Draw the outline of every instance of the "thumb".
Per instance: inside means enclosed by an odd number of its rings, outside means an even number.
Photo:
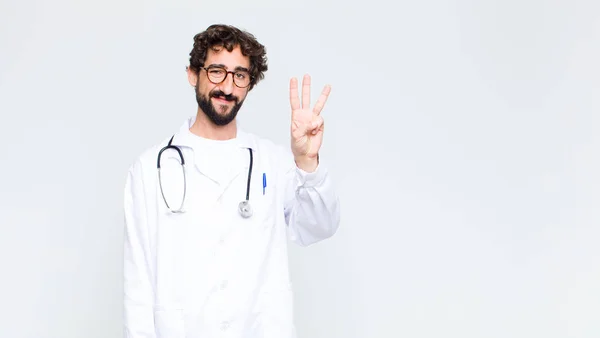
[[[323,126],[324,122],[323,118],[321,116],[317,116],[312,122],[312,129],[315,130],[319,129]]]

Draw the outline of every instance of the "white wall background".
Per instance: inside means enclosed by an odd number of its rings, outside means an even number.
[[[215,22],[231,23],[254,33],[267,47],[271,70],[245,103],[240,118],[246,128],[283,143],[288,141],[288,78],[310,72],[315,84],[313,98],[326,82],[334,87],[323,115],[327,123],[323,159],[335,176],[343,204],[343,223],[337,237],[307,249],[293,247],[291,259],[297,299],[296,310],[300,338],[342,337],[579,338],[600,337],[600,61],[600,2],[592,0],[550,1],[508,1],[442,0],[390,2],[382,0],[360,2],[307,1],[290,4],[264,1],[24,1],[0,1],[0,226],[0,337],[104,338],[121,336],[122,191],[127,167],[143,149],[175,131],[185,117],[195,113],[196,104],[184,72],[193,35]]]

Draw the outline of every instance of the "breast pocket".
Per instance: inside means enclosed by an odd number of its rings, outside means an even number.
[[[263,194],[263,188],[262,181],[260,181],[260,185],[257,183],[256,192],[250,202],[254,205],[254,216],[253,216],[255,225],[264,229],[269,229],[274,226],[277,216],[278,211],[277,208],[277,193],[275,183],[265,188]]]
[[[170,309],[158,308],[160,309],[155,309],[154,313],[155,331],[158,338],[185,338],[185,330],[184,323],[183,310],[179,309]]]

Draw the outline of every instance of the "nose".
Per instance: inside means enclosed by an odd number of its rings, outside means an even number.
[[[222,92],[227,95],[231,94],[233,92],[234,82],[233,78],[234,74],[232,73],[227,73],[225,78],[221,84],[219,86]]]

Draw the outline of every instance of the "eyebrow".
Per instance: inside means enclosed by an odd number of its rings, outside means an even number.
[[[211,67],[219,68],[223,68],[227,69],[228,68],[224,65],[222,64],[212,64],[206,67],[207,68],[213,68]],[[244,71],[249,72],[249,69],[246,68],[241,66],[237,66],[234,70],[235,71]]]

